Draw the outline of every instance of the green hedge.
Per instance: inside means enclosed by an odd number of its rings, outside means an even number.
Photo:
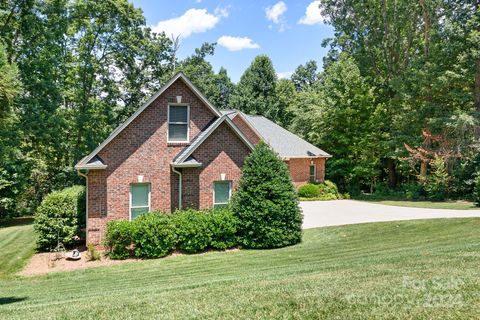
[[[105,245],[107,247],[109,256],[113,259],[124,259],[134,255],[143,258],[156,258],[165,256],[175,250],[187,253],[194,253],[204,251],[210,248],[224,250],[239,245],[236,237],[238,221],[228,209],[202,211],[190,210],[177,211],[173,214],[166,214],[159,212],[153,212],[144,214],[132,221],[119,220],[109,222],[107,226]]]
[[[133,235],[134,249],[135,256],[145,258],[156,258],[165,256],[171,253],[175,246],[177,236],[175,232],[175,227],[171,219],[167,215],[156,213],[151,214],[145,214],[135,219],[133,225],[135,226]]]
[[[314,198],[319,197],[320,193],[319,187],[318,186],[314,184],[309,183],[299,187],[298,192],[298,196],[302,198]]]
[[[343,197],[339,192],[337,186],[332,182],[327,180],[322,183],[316,184],[309,183],[301,186],[298,190],[298,194],[300,198],[310,200],[308,199],[321,200],[333,200],[342,199]]]
[[[188,253],[193,253],[203,251],[210,245],[211,233],[209,225],[210,221],[208,215],[210,214],[192,210],[187,210],[185,211],[179,211],[174,214],[172,218],[175,226],[175,231],[178,237],[176,247],[180,251]]]
[[[73,244],[75,236],[81,236],[80,233],[85,224],[85,206],[86,202],[85,195],[85,188],[82,186],[75,186],[59,191],[53,192],[46,196],[38,208],[35,215],[34,228],[37,234],[37,245],[40,250],[54,250],[59,244],[67,247]]]

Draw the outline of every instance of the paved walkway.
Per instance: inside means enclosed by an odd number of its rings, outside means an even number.
[[[301,202],[301,208],[303,209],[304,217],[303,229],[328,226],[352,224],[371,222],[391,221],[420,219],[443,218],[476,217],[480,217],[480,210],[463,210],[433,209],[402,207],[384,205],[352,200],[337,200],[333,201],[307,201]]]

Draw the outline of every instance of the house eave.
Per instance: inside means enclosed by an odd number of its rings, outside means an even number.
[[[193,168],[202,167],[203,164],[201,163],[190,164],[188,163],[171,163],[171,166],[175,168]]]
[[[103,170],[107,168],[107,165],[92,165],[84,164],[86,165],[80,164],[76,164],[74,168],[77,170]]]
[[[284,160],[295,159],[309,158],[311,159],[320,158],[332,158],[332,155],[320,155],[316,156],[284,156],[280,157]]]

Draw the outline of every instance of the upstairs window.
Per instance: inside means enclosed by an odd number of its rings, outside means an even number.
[[[130,197],[131,197],[130,204],[130,219],[132,220],[142,214],[150,211],[150,184],[131,184]]]
[[[214,184],[214,208],[222,208],[227,206],[231,196],[231,185],[230,181],[215,181]]]
[[[168,120],[168,142],[189,142],[189,105],[169,105]]]
[[[316,169],[315,165],[310,165],[309,172],[309,178],[310,182],[314,183],[315,181],[316,183]]]

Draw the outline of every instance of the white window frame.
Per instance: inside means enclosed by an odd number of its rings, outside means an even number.
[[[309,182],[312,183],[310,182],[315,182],[317,181],[316,176],[316,165],[314,164],[310,164],[309,167]],[[310,173],[310,170],[313,165],[314,171],[313,176],[313,180],[311,175]]]
[[[232,195],[232,181],[228,180],[217,180],[213,182],[213,207],[214,209],[216,205],[228,205],[229,201],[230,202]],[[225,203],[216,203],[215,200],[215,183],[218,183],[216,182],[221,182],[226,183],[224,182],[228,183],[229,189],[229,194],[228,201]]]
[[[190,106],[189,104],[181,103],[170,103],[168,104],[167,115],[167,143],[189,143],[190,141]],[[171,124],[178,124],[187,125],[187,140],[181,141],[180,140],[170,141],[169,134],[170,123]],[[170,122],[170,107],[172,106],[178,106],[187,107],[187,122]]]
[[[132,206],[132,186],[137,185],[148,185],[148,212],[152,211],[151,210],[151,183],[131,183],[129,187],[129,221],[132,221],[132,209],[139,208],[145,208],[145,206]]]

